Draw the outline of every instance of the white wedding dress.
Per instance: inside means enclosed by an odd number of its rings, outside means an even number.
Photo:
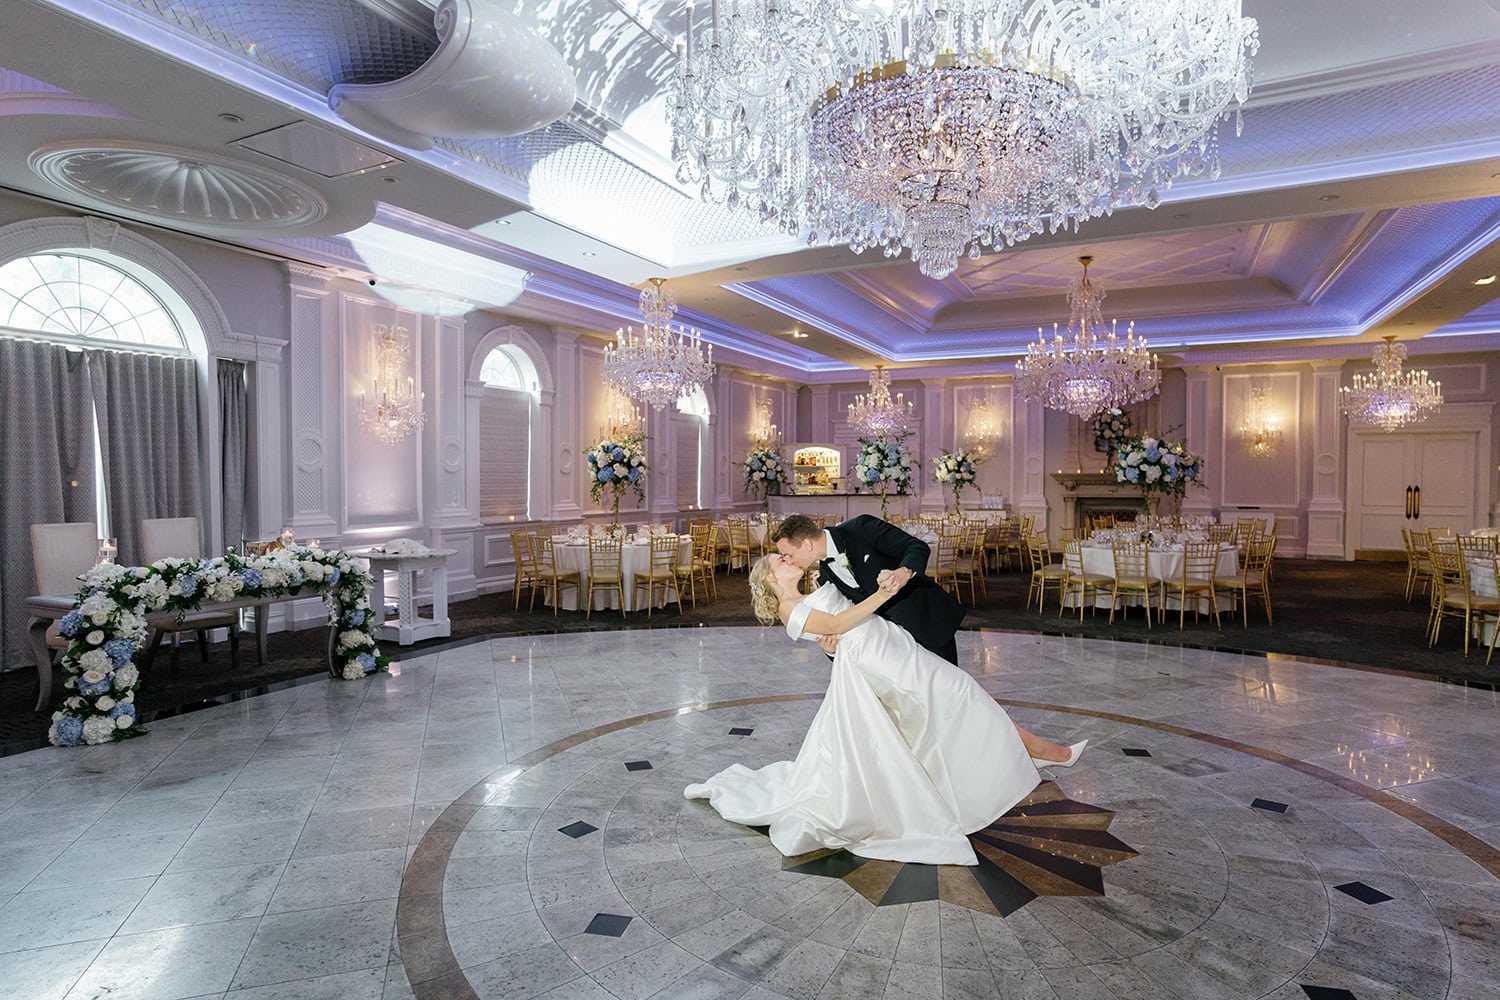
[[[931,864],[974,865],[978,862],[965,834],[984,828],[1030,793],[1041,780],[1009,716],[970,675],[917,644],[910,632],[874,615],[840,637],[828,690],[794,761],[780,761],[754,771],[738,763],[683,792],[687,798],[705,798],[729,822],[768,827],[772,843],[786,857],[825,848],[842,848],[865,858]],[[824,585],[796,606],[786,628],[797,639],[811,609],[836,614],[852,605],[833,585]]]

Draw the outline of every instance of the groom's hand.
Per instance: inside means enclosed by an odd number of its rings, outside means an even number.
[[[912,578],[912,573],[907,567],[898,567],[894,569],[882,570],[877,576],[877,584],[881,589],[896,592],[903,588]]]

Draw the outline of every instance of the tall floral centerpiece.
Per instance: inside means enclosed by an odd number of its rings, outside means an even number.
[[[1094,418],[1092,426],[1095,450],[1107,454],[1107,464],[1113,464],[1118,450],[1129,434],[1132,425],[1129,415],[1117,407],[1102,412]]]
[[[1124,438],[1116,454],[1114,468],[1117,484],[1139,486],[1149,512],[1154,498],[1171,497],[1174,516],[1179,515],[1182,499],[1189,485],[1199,483],[1202,472],[1202,458],[1188,451],[1181,442],[1173,442],[1147,435]]]
[[[961,513],[960,494],[964,488],[976,485],[976,468],[981,460],[977,453],[966,449],[951,452],[944,449],[934,460],[934,480],[952,490],[954,504],[954,513]]]
[[[769,496],[786,482],[786,465],[779,451],[769,447],[761,446],[753,449],[748,453],[743,463],[743,470],[746,492],[752,496],[758,496],[762,499],[764,512],[769,513]]]
[[[648,470],[642,436],[632,435],[617,439],[609,438],[598,442],[588,452],[587,461],[591,476],[590,495],[597,502],[602,500],[607,491],[610,497],[612,516],[612,528],[617,534],[620,527],[619,504],[626,491],[633,491],[640,504],[645,500],[645,474]]]
[[[888,494],[905,495],[911,488],[913,459],[909,450],[904,446],[904,437],[896,438],[859,439],[861,448],[856,460],[855,471],[856,479],[860,484],[877,489],[881,498],[881,518],[887,518]]]

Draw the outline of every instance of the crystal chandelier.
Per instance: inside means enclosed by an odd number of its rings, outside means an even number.
[[[639,304],[643,319],[643,329],[637,334],[632,327],[617,330],[617,342],[606,347],[603,369],[604,381],[628,397],[646,403],[658,410],[706,383],[714,373],[711,344],[705,358],[698,331],[681,325],[673,333],[672,320],[677,310],[676,295],[662,288],[665,278],[651,278],[649,287],[641,292]]]
[[[381,444],[395,445],[422,427],[425,420],[422,405],[426,394],[416,392],[412,377],[401,378],[408,352],[405,327],[381,325],[373,327],[377,337],[378,374],[372,381],[372,393],[361,393],[359,415],[360,426],[373,434]]]
[[[964,438],[966,442],[972,445],[977,452],[983,456],[988,456],[992,443],[1000,441],[1004,437],[1005,423],[996,410],[991,406],[987,397],[978,397],[970,406]]]
[[[618,441],[643,436],[645,432],[645,421],[640,409],[627,398],[612,388],[608,391],[608,403],[605,425],[600,428],[601,438]]]
[[[1368,375],[1354,374],[1352,386],[1342,386],[1339,391],[1341,408],[1353,422],[1377,425],[1389,433],[1408,423],[1420,422],[1442,406],[1441,382],[1429,380],[1427,370],[1402,371],[1407,350],[1404,344],[1396,343],[1394,336],[1385,336],[1383,344],[1376,346],[1372,359],[1376,370]]]
[[[725,17],[714,0],[705,32],[690,13],[685,48],[680,53],[668,107],[680,183],[699,183],[702,196],[736,208],[743,203],[811,244],[845,242],[857,253],[877,245],[890,257],[909,249],[923,274],[942,279],[956,268],[958,257],[1071,227],[1128,204],[1154,207],[1176,176],[1218,173],[1216,124],[1249,95],[1251,58],[1259,48],[1256,21],[1240,16],[1241,0],[735,0]]]
[[[779,446],[778,426],[773,422],[774,405],[770,399],[761,399],[755,405],[755,419],[751,430],[753,442],[757,448],[766,449],[773,449]]]
[[[1255,386],[1251,388],[1245,422],[1240,429],[1241,440],[1250,458],[1258,460],[1269,460],[1277,453],[1282,443],[1284,435],[1279,423],[1269,412],[1268,402],[1269,392],[1265,386]]]
[[[1052,409],[1064,410],[1086,420],[1106,410],[1141,401],[1156,394],[1161,384],[1157,357],[1148,351],[1145,338],[1134,338],[1132,322],[1123,341],[1118,337],[1113,323],[1106,329],[1102,316],[1102,302],[1106,294],[1089,280],[1087,271],[1093,257],[1085,256],[1078,258],[1084,269],[1083,276],[1073,281],[1069,294],[1070,317],[1065,338],[1054,323],[1054,336],[1050,344],[1040,328],[1038,342],[1028,345],[1026,358],[1016,363],[1015,384],[1018,397],[1029,402],[1040,402]]]
[[[885,439],[898,439],[910,433],[914,410],[913,403],[904,400],[904,393],[897,393],[893,401],[889,391],[890,377],[882,365],[878,365],[869,377],[869,393],[856,395],[854,402],[848,405],[848,423],[861,438],[872,440]]]

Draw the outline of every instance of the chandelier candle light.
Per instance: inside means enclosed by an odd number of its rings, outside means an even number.
[[[1259,47],[1256,21],[1241,16],[1241,0],[896,0],[838,3],[817,0],[734,0],[726,14],[714,0],[705,30],[689,3],[686,46],[680,50],[669,112],[679,183],[698,183],[703,198],[750,208],[811,243],[848,243],[856,253],[878,246],[890,257],[909,249],[922,273],[940,279],[955,270],[959,256],[1020,241],[1045,230],[1055,233],[1127,205],[1155,206],[1177,176],[1218,173],[1216,124],[1250,93],[1250,60]]]
[[[1082,256],[1083,275],[1072,283],[1069,294],[1070,317],[1065,337],[1055,326],[1050,344],[1040,327],[1038,342],[1028,345],[1026,358],[1016,363],[1015,383],[1018,396],[1027,402],[1041,402],[1048,408],[1063,410],[1088,421],[1103,412],[1148,399],[1160,390],[1160,371],[1157,356],[1149,352],[1145,338],[1134,338],[1132,322],[1124,339],[1118,338],[1114,322],[1106,329],[1102,315],[1104,292],[1087,278],[1091,256]]]
[[[698,331],[679,325],[675,333],[671,324],[678,308],[675,295],[662,287],[666,279],[651,278],[649,287],[641,292],[639,304],[643,319],[643,329],[637,334],[632,327],[617,330],[617,343],[606,346],[603,370],[604,380],[626,396],[650,405],[657,411],[708,382],[713,377],[712,344],[704,356]]]
[[[1376,347],[1372,359],[1376,369],[1373,373],[1353,375],[1353,385],[1340,387],[1340,406],[1352,421],[1379,426],[1387,432],[1392,432],[1408,423],[1420,422],[1439,409],[1444,402],[1439,381],[1430,381],[1426,370],[1402,371],[1407,350],[1404,344],[1396,343],[1394,336],[1385,336],[1383,344]]]
[[[898,392],[893,401],[890,392],[890,375],[878,364],[869,377],[869,393],[856,395],[854,402],[848,405],[848,422],[859,437],[874,440],[900,438],[910,433],[914,410],[913,403],[904,400],[904,394]]]
[[[380,443],[393,446],[420,429],[426,421],[422,406],[426,394],[416,392],[413,378],[402,379],[408,349],[405,339],[407,331],[403,326],[392,327],[382,324],[373,327],[379,339],[377,346],[378,373],[372,382],[373,393],[361,393],[359,412],[360,426],[373,434]]]

